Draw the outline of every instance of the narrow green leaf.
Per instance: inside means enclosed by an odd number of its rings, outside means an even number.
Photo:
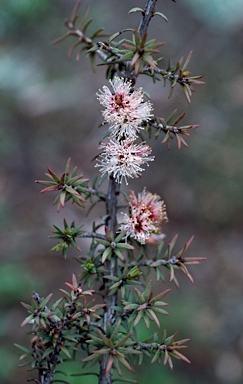
[[[21,324],[20,326],[22,327],[29,323],[34,319],[34,315],[30,314],[32,315],[30,315],[27,317],[25,319]]]
[[[72,359],[72,358],[67,348],[63,346],[60,347],[60,348],[63,353],[69,358]]]
[[[160,356],[161,351],[162,350],[158,349],[153,358],[151,361],[151,363],[154,363]]]
[[[120,251],[119,249],[114,249],[114,254],[122,261],[124,261],[125,260],[123,255]]]
[[[54,293],[50,293],[41,303],[41,307],[43,308],[47,305],[51,298],[53,294]]]
[[[144,319],[142,311],[139,311],[139,312],[134,321],[133,326],[134,327],[138,326],[137,325],[143,316],[143,320]]]
[[[127,243],[118,243],[116,246],[117,248],[122,249],[134,250],[135,249],[134,246],[131,245]]]
[[[14,343],[14,346],[21,350],[27,354],[32,354],[32,351],[29,349],[23,346],[16,343]]]
[[[153,311],[164,315],[169,315],[169,313],[161,308],[153,307]]]
[[[150,320],[147,314],[146,313],[145,311],[143,318],[143,319],[145,323],[147,328],[149,329],[150,325]]]
[[[155,303],[171,291],[171,289],[168,289],[164,291],[153,297],[150,301],[151,303]],[[166,303],[162,304],[160,305],[166,305],[164,304]]]
[[[102,263],[104,263],[106,259],[109,259],[112,253],[112,249],[109,247],[108,249],[107,247],[103,253],[102,258]]]
[[[147,286],[143,294],[143,296],[146,301],[150,298],[151,294],[152,285],[152,281],[151,279]]]
[[[54,347],[49,347],[51,348],[46,349],[43,354],[42,357],[44,359],[48,356],[54,352]]]

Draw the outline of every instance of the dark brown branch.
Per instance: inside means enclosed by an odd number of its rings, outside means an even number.
[[[116,233],[117,217],[117,201],[119,193],[120,184],[116,182],[114,178],[111,176],[109,181],[109,185],[108,190],[106,197],[106,212],[108,216],[106,222],[107,228],[115,234]],[[106,331],[108,325],[112,324],[114,317],[114,310],[111,308],[116,305],[117,295],[115,294],[109,297],[109,289],[106,283],[105,285],[104,294],[104,301],[106,304],[106,309],[104,315],[104,330]],[[100,365],[99,384],[112,384],[112,375],[110,372],[107,376],[106,369],[108,361],[108,355],[103,355]],[[110,260],[105,260],[105,267],[109,272],[110,275],[113,276],[117,274],[117,261],[114,265]]]

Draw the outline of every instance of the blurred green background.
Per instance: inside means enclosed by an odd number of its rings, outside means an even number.
[[[189,148],[178,151],[174,141],[170,151],[158,142],[151,141],[156,160],[140,179],[130,183],[128,187],[140,192],[146,184],[148,190],[158,193],[166,201],[170,222],[164,227],[168,241],[179,232],[179,247],[195,233],[195,239],[188,254],[195,256],[205,256],[209,259],[199,267],[191,268],[195,281],[194,286],[183,276],[179,276],[180,290],[175,288],[168,298],[170,317],[161,319],[161,328],[167,327],[170,332],[179,331],[179,338],[191,337],[186,355],[192,360],[192,365],[176,361],[174,370],[171,374],[167,367],[147,364],[138,368],[135,378],[141,383],[193,384],[242,384],[243,380],[243,262],[242,258],[243,168],[242,146],[243,142],[243,1],[195,0],[180,0],[175,4],[170,1],[158,1],[157,9],[168,16],[169,24],[157,17],[152,20],[149,35],[167,43],[162,49],[165,67],[170,56],[174,61],[194,50],[190,68],[193,75],[203,74],[207,85],[197,88],[192,98],[192,103],[189,107],[178,86],[171,99],[167,98],[169,89],[158,83],[154,86],[149,79],[140,77],[138,85],[144,86],[151,96],[157,115],[167,117],[177,107],[179,114],[186,110],[185,124],[201,124],[188,140]],[[56,296],[66,280],[70,281],[72,271],[79,273],[77,263],[70,257],[66,262],[61,255],[49,252],[54,244],[48,237],[52,230],[52,224],[61,224],[63,217],[89,226],[92,218],[85,218],[83,211],[69,206],[58,214],[52,204],[52,196],[39,194],[40,187],[33,182],[42,178],[48,166],[61,173],[69,156],[87,178],[92,178],[96,172],[90,160],[97,154],[97,141],[103,131],[97,129],[102,119],[95,93],[104,83],[104,67],[99,67],[96,73],[91,73],[88,59],[83,56],[77,61],[66,56],[72,40],[53,46],[49,43],[66,31],[62,20],[70,16],[75,0],[1,0],[0,7],[0,156],[1,161],[0,190],[1,259],[0,276],[0,299],[1,309],[0,332],[0,382],[4,384],[24,383],[30,376],[25,369],[17,368],[19,353],[12,343],[28,345],[27,329],[21,329],[19,325],[25,317],[25,311],[18,302],[28,301],[32,290],[38,290],[42,297],[52,291]],[[82,10],[90,3],[95,27],[103,26],[111,33],[138,24],[139,14],[127,15],[129,8],[144,5],[145,0],[120,1],[116,0],[84,1]],[[72,383],[95,384],[95,379],[74,379]],[[84,253],[87,245],[80,244]],[[148,332],[141,327],[141,333]]]

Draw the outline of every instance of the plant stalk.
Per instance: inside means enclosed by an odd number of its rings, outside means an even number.
[[[111,176],[109,181],[108,192],[106,198],[106,209],[107,217],[106,224],[109,230],[113,232],[114,236],[116,234],[117,218],[116,220],[117,212],[117,199],[119,194],[120,184],[116,182],[114,178]],[[115,313],[112,307],[116,304],[117,298],[117,294],[109,296],[108,281],[104,281],[104,303],[106,303],[106,307],[104,315],[104,322],[103,326],[105,331],[106,331],[108,325],[111,325],[115,320]],[[157,0],[148,0],[145,7],[144,12],[139,25],[138,31],[141,37],[146,33],[149,25],[149,23],[152,17]],[[103,355],[100,365],[99,384],[112,384],[112,372],[106,373],[106,369],[109,355]],[[112,277],[117,275],[117,257],[111,257],[111,260],[105,260],[105,268]]]

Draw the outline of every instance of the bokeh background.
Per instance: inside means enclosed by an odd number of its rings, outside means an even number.
[[[186,111],[185,124],[201,124],[188,140],[189,148],[178,151],[174,141],[170,151],[158,141],[151,141],[156,160],[139,180],[130,183],[128,187],[139,191],[146,185],[148,190],[160,194],[166,202],[170,221],[164,229],[169,240],[179,232],[179,247],[195,233],[195,239],[188,254],[209,258],[201,266],[190,268],[195,280],[194,286],[183,276],[179,275],[180,289],[175,288],[168,298],[170,317],[161,319],[161,328],[167,327],[170,333],[178,329],[180,338],[191,337],[187,354],[193,365],[177,361],[172,373],[165,367],[145,363],[134,377],[141,383],[193,384],[241,384],[243,380],[243,253],[242,220],[243,158],[242,154],[243,134],[243,0],[178,0],[176,4],[169,0],[158,2],[157,9],[167,15],[169,24],[157,17],[152,20],[149,35],[167,43],[162,49],[165,67],[170,56],[174,61],[194,50],[190,68],[193,75],[203,74],[207,85],[197,88],[189,107],[178,85],[171,99],[167,98],[169,89],[160,82],[154,86],[149,79],[140,77],[138,85],[144,86],[151,96],[157,115],[167,117],[176,107],[179,113]],[[97,153],[97,141],[103,131],[97,129],[102,119],[95,93],[105,83],[103,66],[92,73],[87,59],[83,55],[77,62],[74,55],[70,58],[66,57],[72,39],[53,47],[49,42],[66,32],[63,22],[71,13],[75,0],[1,0],[0,7],[0,156],[1,163],[0,186],[0,299],[1,309],[0,332],[0,382],[4,384],[25,383],[30,376],[25,369],[17,368],[19,351],[13,346],[14,342],[28,346],[27,330],[19,327],[26,314],[19,301],[28,301],[32,290],[36,290],[43,296],[52,291],[58,297],[58,291],[74,272],[79,273],[79,268],[72,255],[66,260],[50,251],[54,243],[48,237],[52,230],[52,224],[61,224],[63,217],[90,225],[92,217],[85,218],[83,210],[69,206],[58,214],[52,204],[52,196],[39,194],[40,188],[34,181],[43,178],[48,166],[57,172],[62,172],[68,157],[89,178],[93,178],[96,172],[91,161]],[[120,1],[116,0],[92,1],[83,0],[82,11],[90,3],[94,29],[103,26],[111,33],[138,24],[139,14],[127,15],[128,10],[134,6],[144,6],[145,0]],[[93,384],[93,379],[74,379],[70,382]],[[80,246],[85,251],[86,244]]]

